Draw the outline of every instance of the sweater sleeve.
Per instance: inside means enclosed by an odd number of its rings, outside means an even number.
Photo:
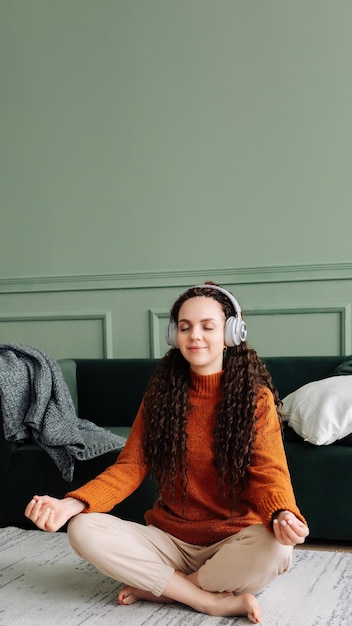
[[[143,439],[143,405],[141,405],[124,448],[119,455],[115,463],[107,468],[95,478],[76,490],[68,492],[65,496],[75,498],[87,504],[84,513],[95,512],[108,512],[117,504],[121,502],[137,489],[149,472],[149,469],[143,461],[142,443]]]
[[[275,405],[273,395],[269,389],[264,388],[259,392],[256,413],[257,420],[256,435],[249,472],[249,498],[256,508],[263,522],[269,530],[272,530],[272,515],[279,510],[289,510],[299,518],[302,522],[306,523],[296,503],[285,453],[280,424]]]

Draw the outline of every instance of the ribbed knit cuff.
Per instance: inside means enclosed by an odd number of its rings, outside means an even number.
[[[259,503],[258,508],[262,518],[262,520],[266,527],[270,530],[272,530],[272,517],[274,513],[280,510],[286,510],[291,512],[299,519],[304,523],[307,523],[305,519],[300,512],[295,502],[284,500],[277,494],[265,499]]]

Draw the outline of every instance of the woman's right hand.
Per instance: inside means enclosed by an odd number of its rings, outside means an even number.
[[[61,500],[45,495],[43,496],[34,496],[27,506],[24,513],[26,517],[32,521],[39,529],[50,532],[55,532],[61,528],[66,522],[74,516],[80,513],[86,508],[86,504],[74,498],[69,497]]]

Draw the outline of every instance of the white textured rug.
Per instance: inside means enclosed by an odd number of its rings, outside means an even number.
[[[120,606],[116,600],[119,584],[103,576],[90,565],[76,557],[70,547],[65,533],[50,534],[35,530],[31,531],[8,527],[0,530],[0,626],[34,626],[53,623],[65,626],[91,626],[104,624],[104,626],[184,626],[229,626],[236,625],[247,626],[251,623],[245,618],[215,618],[196,613],[180,605],[163,605],[141,602],[128,606]],[[290,572],[274,581],[259,597],[263,611],[262,626],[352,626],[352,553],[306,550],[295,550],[294,565]]]

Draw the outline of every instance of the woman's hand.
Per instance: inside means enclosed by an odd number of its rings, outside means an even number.
[[[32,521],[39,529],[50,532],[55,532],[61,528],[70,518],[80,513],[86,507],[85,503],[73,498],[68,497],[61,500],[46,495],[44,496],[34,496],[27,506],[24,513],[26,517]]]
[[[281,511],[273,521],[273,531],[278,542],[284,545],[290,545],[303,544],[309,533],[309,528],[292,513],[288,511]]]

